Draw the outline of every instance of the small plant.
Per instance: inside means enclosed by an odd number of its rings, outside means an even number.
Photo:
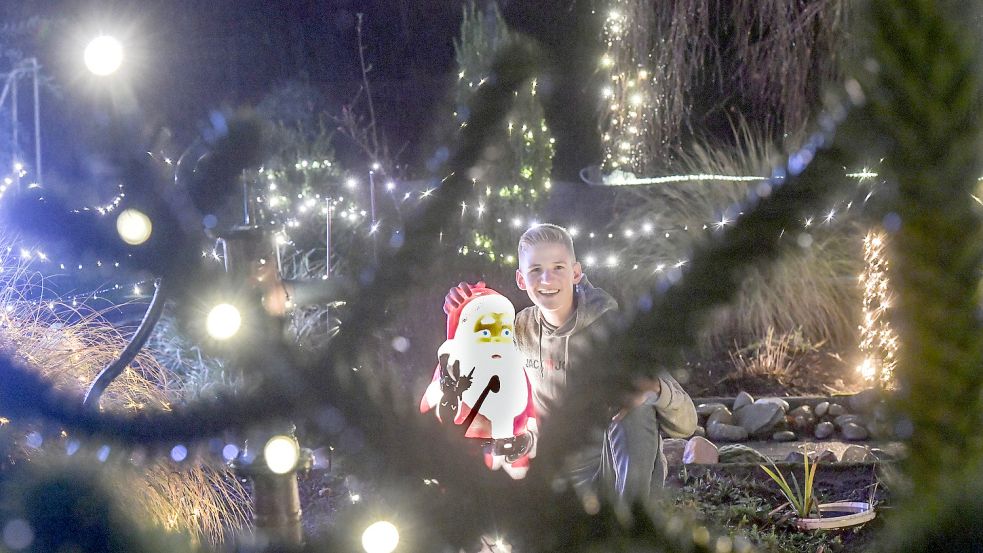
[[[815,498],[813,488],[818,461],[814,462],[810,468],[809,454],[804,456],[804,486],[800,487],[795,475],[790,473],[794,489],[788,482],[776,465],[772,462],[773,470],[764,465],[759,465],[765,472],[779,487],[798,518],[808,518],[811,513],[820,516],[818,504]]]
[[[798,367],[803,352],[816,351],[819,347],[808,343],[803,337],[799,330],[776,336],[774,327],[769,326],[764,340],[747,348],[728,354],[737,371],[737,377],[762,376],[776,377],[779,381],[793,373]]]

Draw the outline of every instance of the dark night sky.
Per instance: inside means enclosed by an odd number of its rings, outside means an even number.
[[[160,0],[156,2],[102,2],[62,0],[47,2],[2,3],[0,14],[4,21],[17,22],[38,14],[51,22],[21,41],[25,54],[38,56],[59,92],[42,97],[44,149],[48,167],[62,173],[73,182],[100,172],[89,153],[101,146],[107,126],[121,119],[147,137],[164,128],[170,132],[172,149],[188,144],[211,109],[256,104],[287,81],[307,81],[323,95],[316,107],[333,114],[354,97],[360,82],[356,34],[357,13],[363,14],[363,36],[380,122],[393,150],[405,149],[399,161],[419,168],[435,145],[434,122],[447,113],[455,69],[453,41],[460,29],[462,0],[297,0],[278,2],[259,0]],[[564,50],[564,60],[571,51],[561,46],[573,25],[569,3],[557,1],[501,3],[507,19]],[[128,44],[128,70],[108,89],[81,70],[80,51],[87,39],[101,30],[118,36]],[[590,155],[568,149],[571,142],[558,135],[558,165],[576,172]],[[353,154],[343,142],[338,144],[339,155]]]
[[[173,132],[175,145],[186,144],[211,109],[256,104],[278,86],[290,80],[307,80],[325,95],[322,107],[333,112],[355,95],[360,77],[356,41],[356,13],[364,13],[365,52],[380,93],[380,115],[388,134],[405,141],[424,127],[423,114],[433,110],[453,65],[453,38],[461,21],[458,2],[425,3],[408,0],[389,2],[292,2],[276,3],[253,0],[195,2],[188,0],[171,0],[148,7],[142,3],[119,3],[112,7],[74,1],[31,6],[6,7],[5,21],[17,21],[38,13],[52,22],[22,42],[24,51],[37,56],[59,92],[42,96],[45,153],[51,167],[62,166],[71,173],[81,171],[87,145],[76,143],[80,137],[99,132],[106,122],[107,108],[122,97],[132,97],[137,110],[128,114],[146,128],[165,126]],[[115,34],[127,43],[128,67],[108,88],[80,71],[80,51],[85,39],[100,30]],[[30,118],[29,106],[21,100],[22,118]]]

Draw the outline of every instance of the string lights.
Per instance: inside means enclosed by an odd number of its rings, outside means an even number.
[[[546,124],[544,112],[537,95],[538,81],[533,79],[518,88],[512,101],[512,106],[502,126],[490,138],[488,150],[495,154],[474,167],[472,184],[475,188],[474,201],[462,206],[461,215],[473,229],[460,243],[463,248],[478,240],[493,261],[501,258],[499,252],[513,249],[518,236],[508,225],[501,225],[500,220],[533,218],[550,194],[552,187],[550,177],[555,142]],[[513,38],[496,4],[491,3],[483,9],[474,4],[464,9],[460,40],[455,42],[456,60],[459,69],[455,100],[458,107],[455,114],[462,125],[467,121],[467,107],[477,88],[486,81],[490,73],[492,57],[488,54],[500,49]]]
[[[650,57],[648,49],[650,38],[638,36],[640,31],[649,34],[644,30],[654,28],[646,23],[651,6],[646,3],[635,0],[612,0],[604,19],[603,33],[606,49],[599,61],[600,70],[609,76],[600,91],[601,98],[607,103],[608,111],[601,137],[604,148],[604,163],[607,169],[637,173],[644,173],[649,169],[646,165],[651,158],[651,148],[660,146],[651,142],[651,131],[654,121],[656,96],[652,72],[648,67]]]
[[[882,231],[869,231],[864,240],[864,252],[865,268],[859,279],[863,295],[863,303],[862,320],[860,328],[860,351],[864,357],[858,369],[863,379],[889,388],[892,384],[898,346],[898,340],[889,322],[887,314],[894,300],[889,288],[888,269],[888,261],[884,253],[886,237]]]

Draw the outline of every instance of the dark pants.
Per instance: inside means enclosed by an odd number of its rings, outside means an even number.
[[[599,443],[595,443],[571,457],[569,475],[578,492],[589,490],[627,502],[641,501],[647,503],[663,487],[667,473],[667,469],[658,428],[656,409],[650,405],[642,405],[632,410],[622,419],[609,425]]]

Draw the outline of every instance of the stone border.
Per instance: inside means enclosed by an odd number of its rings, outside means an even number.
[[[885,462],[894,462],[906,456],[906,445],[900,442],[879,442],[867,444],[848,443],[840,441],[824,442],[753,442],[749,445],[741,444],[723,444],[719,446],[702,437],[694,437],[687,439],[667,439],[663,441],[663,449],[668,466],[694,465],[713,466],[723,465],[730,466],[772,464],[802,466],[804,451],[809,451],[810,459],[824,465],[870,465]]]
[[[858,393],[826,396],[796,396],[788,397],[770,396],[757,399],[745,392],[741,392],[735,397],[707,397],[694,399],[699,417],[697,435],[706,437],[715,442],[745,442],[749,440],[765,440],[784,441],[837,439],[851,441],[865,441],[871,439],[889,440],[897,438],[890,422],[886,405],[886,394],[881,390],[869,389]]]

